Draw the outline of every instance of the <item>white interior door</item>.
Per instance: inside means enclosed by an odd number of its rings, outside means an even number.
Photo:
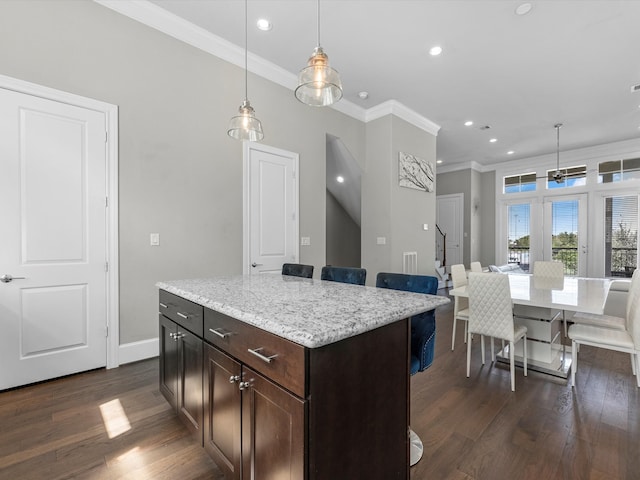
[[[443,195],[437,196],[437,214],[436,222],[441,231],[446,234],[446,265],[449,266],[463,263],[462,253],[463,249],[463,194],[453,194],[451,195]]]
[[[0,88],[0,191],[3,197],[0,206],[0,305],[0,390],[106,365],[106,282],[105,263],[107,259],[105,117],[104,113]]]
[[[245,180],[245,238],[244,271],[250,274],[274,272],[281,273],[282,263],[298,263],[298,154],[259,144],[246,142],[244,150]]]

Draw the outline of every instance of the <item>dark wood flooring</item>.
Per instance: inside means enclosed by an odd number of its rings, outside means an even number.
[[[480,365],[480,347],[474,343],[471,378],[466,378],[466,350],[462,339],[464,326],[459,323],[456,350],[450,351],[452,316],[451,305],[437,311],[437,349],[434,364],[429,370],[412,377],[411,424],[425,444],[425,456],[411,471],[411,480],[476,479],[480,480],[523,479],[541,480],[556,479],[640,479],[640,391],[635,385],[628,355],[582,346],[577,390],[572,390],[564,380],[531,371],[525,379],[520,368],[516,373],[516,393],[510,391],[508,364]],[[173,413],[157,388],[158,359],[152,359],[109,370],[98,370],[0,393],[0,480],[29,479],[164,479],[171,480],[220,479],[220,473],[201,447],[195,443]],[[105,427],[101,406],[113,431],[111,439]],[[118,415],[120,406],[126,417]]]

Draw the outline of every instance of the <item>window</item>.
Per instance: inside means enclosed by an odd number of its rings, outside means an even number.
[[[598,183],[611,183],[625,180],[640,179],[640,158],[634,158],[630,159],[627,159],[602,162],[598,164]]]
[[[536,190],[536,173],[528,173],[526,174],[504,177],[504,193],[506,194],[510,193],[529,192]]]
[[[547,170],[547,188],[550,189],[567,188],[586,185],[586,165],[578,166],[555,170]],[[554,177],[555,175],[559,171],[563,174],[558,182]]]
[[[638,221],[638,197],[634,195],[627,196],[609,197],[605,198],[604,236],[605,240],[605,276],[631,276],[637,265]]]
[[[572,275],[576,275],[578,271],[578,263],[579,259],[578,251],[579,231],[578,227],[579,221],[579,200],[570,199],[568,200],[556,200],[551,202],[551,237],[552,259],[556,261],[560,261],[564,264],[565,274]]]
[[[531,207],[529,203],[508,205],[508,263],[518,263],[523,270],[528,271],[529,267],[530,237],[530,213]]]

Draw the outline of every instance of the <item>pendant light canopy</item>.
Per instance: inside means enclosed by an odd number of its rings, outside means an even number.
[[[298,79],[298,86],[295,91],[296,98],[303,103],[312,106],[327,106],[333,104],[342,98],[342,87],[339,75],[336,70],[329,66],[328,57],[324,52],[320,44],[320,9],[319,0],[317,0],[317,45],[308,61],[307,66],[300,71]]]
[[[247,0],[245,0],[245,98],[239,109],[239,115],[232,117],[229,125],[228,134],[231,138],[238,140],[259,141],[263,139],[264,135],[260,120],[255,117],[255,112],[248,99],[247,88],[248,81],[247,66],[247,42]]]

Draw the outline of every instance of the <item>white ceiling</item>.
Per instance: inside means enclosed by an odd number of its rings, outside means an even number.
[[[631,93],[631,85],[640,84],[640,1],[597,0],[574,0],[532,1],[533,8],[526,16],[515,15],[515,10],[523,1],[499,0],[321,0],[321,43],[333,67],[340,72],[344,89],[344,100],[367,110],[393,99],[440,126],[436,152],[444,167],[473,162],[482,166],[556,152],[555,123],[562,122],[561,151],[640,137],[640,92]],[[316,2],[312,0],[248,0],[249,51],[295,75],[303,67],[316,44]],[[152,3],[243,48],[244,44],[244,2],[240,0],[152,0]],[[263,33],[254,27],[259,16],[272,21],[273,30]],[[440,44],[444,52],[438,57],[429,56],[428,49]],[[259,118],[260,100],[248,94]],[[369,92],[369,99],[362,101],[356,95],[361,91]],[[462,125],[467,119],[475,122],[471,128]],[[498,142],[488,143],[493,136]]]

